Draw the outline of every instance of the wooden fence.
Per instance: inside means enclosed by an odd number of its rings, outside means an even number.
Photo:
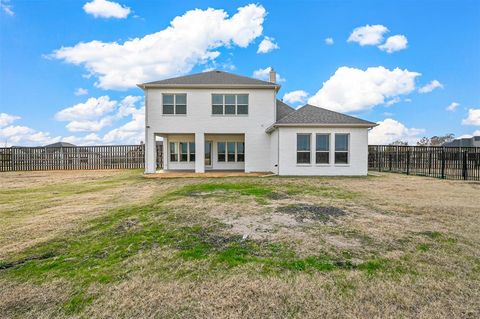
[[[480,148],[472,147],[452,147],[430,146],[400,146],[378,145],[369,146],[368,164],[370,170],[386,171],[448,179],[475,180],[480,180]]]
[[[145,149],[144,145],[117,145],[113,146],[87,146],[65,147],[22,147],[0,148],[0,172],[11,171],[29,171],[52,170],[83,170],[106,169],[122,169],[143,168],[145,159]],[[160,169],[162,166],[162,156],[158,156],[157,165]],[[162,151],[162,146],[157,144],[157,151],[160,155]]]

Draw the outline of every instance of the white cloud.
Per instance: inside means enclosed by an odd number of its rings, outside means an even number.
[[[123,6],[116,2],[105,0],[95,0],[86,3],[83,7],[85,12],[92,15],[96,18],[100,17],[103,18],[117,18],[121,19],[125,18],[130,14],[131,10],[129,7]]]
[[[340,112],[351,112],[367,110],[372,108],[377,105],[384,104],[386,100],[402,95],[410,93],[415,89],[415,78],[422,74],[397,68],[390,70],[382,66],[376,67],[371,67],[364,70],[344,66],[337,69],[335,73],[326,81],[318,92],[308,100],[309,103],[317,106]]]
[[[428,93],[438,88],[443,88],[443,86],[438,80],[434,80],[418,89],[420,90],[417,91],[420,93]]]
[[[13,10],[13,6],[10,4],[10,0],[0,0],[0,7],[4,13],[5,13],[10,16],[14,16],[15,14]]]
[[[137,109],[131,114],[133,119],[125,124],[106,133],[102,139],[102,142],[106,144],[113,144],[117,143],[128,144],[137,144],[144,140],[145,135],[144,131],[145,125],[145,116],[144,114],[145,110],[144,106],[139,109]]]
[[[49,133],[36,130],[26,126],[20,125],[10,125],[21,118],[18,116],[11,115],[4,113],[0,113],[0,146],[25,145],[43,145],[59,141],[61,137],[52,137]]]
[[[0,113],[0,128],[7,126],[20,118],[19,116],[12,115],[5,113]]]
[[[408,41],[406,37],[403,35],[395,35],[389,37],[384,44],[378,46],[378,48],[388,53],[392,53],[397,51],[402,50],[407,48]]]
[[[263,40],[260,43],[258,47],[257,53],[267,53],[272,51],[275,49],[279,49],[279,45],[274,42],[274,38],[269,37],[265,36]]]
[[[333,45],[334,43],[334,39],[332,37],[329,37],[325,38],[325,44],[329,45]]]
[[[456,110],[460,104],[456,102],[453,102],[447,106],[446,110],[448,111],[452,111],[452,112]]]
[[[269,80],[269,73],[271,69],[271,67],[267,67],[267,68],[255,70],[252,75],[253,78],[256,78],[260,80],[267,81]],[[276,77],[277,82],[283,82],[286,80],[278,73],[277,72]]]
[[[102,96],[98,98],[90,98],[84,103],[79,103],[73,106],[64,109],[56,113],[55,118],[60,121],[74,121],[95,119],[108,113],[114,110],[118,102],[110,100],[109,96]]]
[[[79,43],[72,47],[63,47],[53,52],[49,57],[63,60],[74,65],[82,65],[88,70],[89,74],[98,78],[96,86],[105,89],[129,89],[140,83],[181,75],[190,72],[194,66],[215,60],[221,53],[216,49],[235,45],[244,48],[262,34],[266,10],[260,5],[251,4],[238,8],[238,12],[231,17],[223,10],[210,9],[202,10],[198,9],[187,11],[184,15],[175,17],[171,22],[170,26],[158,32],[139,38],[135,38],[122,43],[94,41]]]
[[[396,141],[406,141],[410,144],[414,144],[421,138],[420,134],[422,134],[426,131],[424,129],[410,128],[407,127],[402,123],[396,120],[389,118],[378,122],[377,121],[378,126],[375,127],[369,131],[369,144],[374,145],[380,145],[389,144]]]
[[[401,101],[400,97],[395,97],[385,102],[386,107],[387,106],[391,106],[400,102],[401,102]]]
[[[297,91],[292,91],[284,94],[283,99],[284,102],[289,103],[293,103],[291,104],[297,103],[304,104],[309,94],[306,91],[302,90],[295,90]]]
[[[88,94],[88,90],[83,88],[77,88],[74,93],[77,96],[87,95]]]
[[[106,117],[99,120],[84,120],[76,121],[76,120],[69,122],[66,126],[67,129],[72,132],[97,132],[106,127],[111,125],[113,123],[113,119],[110,117]]]
[[[467,118],[462,120],[462,125],[476,125],[480,126],[480,109],[474,109],[472,108],[468,110],[468,114]]]
[[[369,45],[376,45],[380,44],[383,39],[384,33],[389,32],[388,28],[382,25],[368,25],[360,27],[355,28],[348,38],[347,42],[355,42],[362,46]]]

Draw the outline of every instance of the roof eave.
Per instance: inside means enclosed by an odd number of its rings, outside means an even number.
[[[266,128],[266,133],[270,133],[274,131],[276,128],[281,127],[340,127],[371,128],[372,128],[379,125],[375,123],[364,123],[350,124],[344,123],[346,124],[322,123],[323,124],[317,123],[276,123]]]
[[[137,84],[138,87],[144,90],[150,88],[180,89],[191,88],[197,89],[202,88],[214,88],[212,89],[218,88],[225,89],[223,88],[244,89],[249,89],[253,88],[258,89],[274,89],[277,91],[282,87],[276,84],[268,85],[260,85],[262,84],[257,85],[239,84],[238,85],[234,84],[151,84],[145,83],[143,84]]]

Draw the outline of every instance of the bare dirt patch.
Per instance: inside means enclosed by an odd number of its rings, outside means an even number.
[[[328,206],[321,206],[303,203],[285,206],[277,208],[277,212],[286,214],[293,215],[295,219],[299,222],[312,221],[316,221],[327,222],[337,217],[343,216],[347,214],[346,212],[336,207]]]

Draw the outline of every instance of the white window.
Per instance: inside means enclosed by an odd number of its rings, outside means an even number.
[[[164,94],[162,95],[163,107],[163,111],[162,109],[163,114],[168,115],[186,115],[186,94]]]
[[[348,164],[349,162],[349,134],[345,134],[341,133],[343,134],[335,134],[335,164]]]
[[[311,149],[310,144],[311,138],[311,134],[297,134],[297,164],[310,164],[311,162]]]
[[[244,142],[223,141],[221,142],[217,142],[217,162],[244,162],[245,151],[244,148]]]
[[[248,115],[248,94],[212,94],[212,115]]]
[[[170,142],[170,161],[173,162],[194,162],[195,160],[195,143],[193,142]]]
[[[316,164],[329,164],[330,151],[330,144],[329,142],[330,138],[330,134],[316,134]]]

